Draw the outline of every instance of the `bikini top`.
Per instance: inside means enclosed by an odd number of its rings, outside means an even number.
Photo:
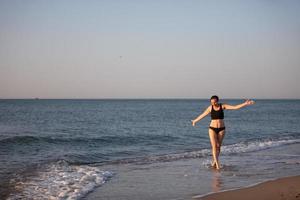
[[[213,106],[212,105],[211,114],[211,119],[224,119],[224,113],[222,108],[222,104],[219,104],[220,107],[219,110],[216,111],[216,109],[215,111]]]

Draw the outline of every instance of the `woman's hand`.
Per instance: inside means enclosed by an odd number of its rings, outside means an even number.
[[[192,126],[195,126],[196,122],[195,120],[191,120],[192,124]]]
[[[249,99],[245,101],[246,105],[253,105],[255,102],[253,100],[249,100]]]

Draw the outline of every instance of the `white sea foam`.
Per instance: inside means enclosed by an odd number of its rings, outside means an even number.
[[[257,151],[269,148],[285,145],[297,143],[300,143],[300,139],[285,139],[281,140],[265,140],[261,141],[243,142],[230,145],[226,145],[222,147],[222,153],[228,154],[229,153],[241,153],[246,152]]]
[[[101,171],[98,167],[82,166],[76,166],[70,165],[64,161],[60,161],[45,167],[44,170],[37,171],[33,176],[27,177],[23,180],[16,181],[13,183],[15,186],[15,191],[9,196],[8,200],[23,199],[53,199],[57,200],[64,199],[78,199],[82,197],[95,188],[105,183],[112,175],[112,173],[108,171]]]
[[[242,142],[234,144],[222,146],[222,154],[229,155],[227,154],[237,153],[241,153],[257,151],[274,147],[291,144],[298,143],[300,143],[300,139],[283,139],[281,140],[266,140],[246,142]],[[163,162],[173,161],[183,159],[201,158],[206,157],[211,154],[211,150],[210,148],[208,149],[204,149],[180,153],[176,153],[161,155],[156,155],[145,157],[131,158],[114,161],[110,164],[118,163],[120,164],[129,163],[142,163]]]
[[[85,165],[70,165],[64,161],[60,161],[49,165],[42,170],[39,168],[36,173],[24,179],[16,180],[12,180],[12,183],[15,187],[14,192],[7,198],[11,200],[20,199],[78,199],[84,196],[95,188],[105,183],[113,174],[108,171],[102,171],[97,167],[93,167]],[[222,154],[226,154],[252,152],[284,145],[300,143],[300,139],[281,139],[277,140],[266,140],[246,142],[242,142],[234,144],[222,146]],[[114,162],[119,164],[126,163],[141,163],[164,162],[172,161],[182,159],[199,158],[208,157],[211,153],[211,149],[200,149],[202,150],[162,155],[155,155],[147,157],[127,159]],[[211,162],[207,158],[203,164],[209,167]]]
[[[226,145],[222,146],[222,154],[242,153],[249,152],[257,151],[274,147],[291,144],[298,143],[300,143],[300,139],[283,139],[281,140],[263,140],[259,141],[243,142],[238,143],[229,145]],[[212,153],[210,149],[203,149],[201,150],[175,154],[156,156],[152,157],[148,160],[153,161],[170,161],[174,160],[183,159],[195,158],[204,157]]]

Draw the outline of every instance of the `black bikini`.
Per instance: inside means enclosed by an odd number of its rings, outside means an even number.
[[[224,113],[222,108],[222,104],[219,104],[220,107],[219,110],[216,111],[216,109],[215,111],[212,105],[211,112],[211,119],[224,119]],[[225,130],[225,127],[219,127],[221,128],[210,127],[212,126],[208,127],[211,129],[217,134],[222,131]]]
[[[212,127],[210,126],[209,128],[211,129],[217,134],[222,131],[225,130],[225,127],[218,128]]]

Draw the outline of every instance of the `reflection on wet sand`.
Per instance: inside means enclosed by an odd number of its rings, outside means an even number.
[[[221,179],[221,175],[219,171],[217,170],[212,170],[212,179],[211,184],[212,192],[219,192],[221,189],[222,183]]]

